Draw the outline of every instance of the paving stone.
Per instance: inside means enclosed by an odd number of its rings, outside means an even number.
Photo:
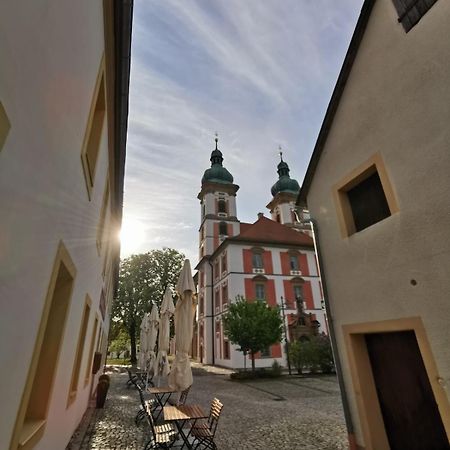
[[[342,450],[348,448],[338,385],[335,376],[294,377],[284,376],[278,379],[247,381],[243,382],[231,381],[227,370],[208,367],[204,369],[194,363],[194,384],[189,393],[188,402],[201,404],[207,411],[213,398],[218,397],[224,405],[216,436],[216,442],[220,450],[278,449],[319,450]],[[139,397],[136,389],[126,387],[127,373],[113,373],[106,403],[104,409],[88,409],[66,450],[127,450],[142,449],[151,436],[144,420],[140,426],[135,426],[134,419],[139,407]]]

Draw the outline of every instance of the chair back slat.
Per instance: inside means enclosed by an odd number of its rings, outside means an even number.
[[[210,415],[208,422],[209,422],[210,430],[214,438],[215,434],[220,416],[223,408],[223,404],[216,398],[214,398],[211,404]]]

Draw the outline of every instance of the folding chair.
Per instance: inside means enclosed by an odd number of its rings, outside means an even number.
[[[128,388],[129,387],[137,380],[137,375],[131,371],[131,369],[127,367],[127,370],[129,378],[126,383]]]
[[[202,445],[205,449],[209,449],[213,450],[217,448],[214,439],[217,428],[218,422],[221,412],[223,408],[223,404],[216,398],[214,398],[211,404],[209,416],[207,420],[203,422],[197,423],[193,426],[189,434],[194,437],[193,448],[195,449]]]
[[[135,385],[138,390],[141,405],[139,410],[135,418],[135,422],[137,426],[144,418],[145,418],[147,413],[152,414],[152,410],[155,406],[156,403],[154,399],[150,399],[146,400],[144,394],[144,392],[141,386],[136,382],[134,382]]]
[[[168,403],[173,406],[182,405],[184,405],[186,402],[191,386],[190,386],[184,390],[180,393],[179,399],[177,400],[170,398],[169,397]]]
[[[146,411],[145,417],[151,430],[152,437],[147,443],[144,448],[144,450],[160,448],[169,449],[176,441],[178,434],[173,424],[165,423],[156,426],[155,420],[154,420],[150,411]]]

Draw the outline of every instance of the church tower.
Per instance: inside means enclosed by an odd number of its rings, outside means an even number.
[[[295,227],[297,227],[295,215],[293,211],[300,188],[299,184],[296,180],[291,178],[289,174],[290,170],[288,164],[283,159],[281,150],[280,155],[281,160],[277,167],[277,170],[279,177],[278,181],[272,186],[271,193],[273,197],[271,201],[267,206],[270,211],[272,219],[284,225]]]
[[[233,183],[233,177],[223,165],[223,154],[218,148],[218,139],[216,135],[215,142],[215,147],[210,156],[211,166],[205,171],[201,181],[201,190],[198,196],[201,212],[199,234],[199,262],[196,268],[198,272],[198,332],[199,344],[198,353],[201,361],[211,365],[214,361],[214,350],[211,345],[207,347],[207,343],[212,341],[206,338],[207,333],[211,334],[214,329],[213,280],[213,269],[209,258],[219,246],[225,238],[237,235],[240,231],[240,224],[237,218],[236,203],[236,196],[239,186]]]

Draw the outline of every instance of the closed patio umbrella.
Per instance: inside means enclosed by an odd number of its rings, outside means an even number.
[[[148,373],[153,370],[153,367],[156,355],[155,352],[155,348],[157,339],[159,324],[159,317],[157,305],[153,305],[151,312],[148,319],[149,321],[149,331],[147,337],[147,359],[146,363],[147,381],[148,379]]]
[[[149,322],[149,313],[145,313],[140,326],[140,345],[138,365],[140,369],[144,371],[146,367],[147,356],[148,346],[148,334],[150,325]]]
[[[170,370],[169,364],[167,358],[167,354],[169,350],[170,332],[170,316],[174,314],[175,309],[172,297],[172,293],[169,287],[167,286],[160,309],[160,320],[158,342],[158,352],[154,367],[154,374],[159,377],[158,384],[160,381],[161,377],[167,376]]]
[[[189,357],[189,352],[192,343],[193,329],[193,325],[195,310],[194,298],[195,290],[195,285],[192,276],[190,262],[186,258],[184,265],[177,283],[176,290],[178,297],[175,309],[175,345],[176,355],[169,376],[168,383],[170,387],[178,391],[182,391],[192,385],[193,380]]]

